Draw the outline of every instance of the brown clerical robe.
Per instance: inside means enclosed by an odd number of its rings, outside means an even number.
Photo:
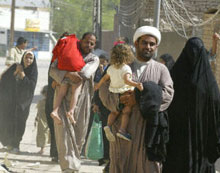
[[[132,137],[132,141],[130,142],[120,139],[116,137],[116,141],[110,143],[110,172],[113,173],[160,173],[161,171],[160,163],[152,162],[147,159],[144,143],[145,130],[146,126],[146,120],[144,120],[139,110],[139,106],[135,105],[132,109],[132,111],[127,129]],[[152,81],[156,83],[162,87],[162,95],[163,99],[161,104],[160,111],[166,110],[170,104],[172,100],[174,92],[173,87],[173,83],[168,70],[166,66],[152,59],[147,62],[143,63],[135,61],[131,66],[133,73],[133,79],[140,82]],[[112,108],[115,103],[111,99],[111,94],[105,84],[99,91],[100,97],[104,105],[108,108]],[[114,124],[112,129],[115,136],[120,126],[121,119],[119,116],[118,120]]]

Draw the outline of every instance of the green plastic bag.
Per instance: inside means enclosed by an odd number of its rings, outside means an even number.
[[[102,158],[103,158],[104,151],[103,150],[103,142],[102,127],[102,123],[99,119],[99,117],[98,113],[95,113],[94,116],[92,126],[89,135],[86,145],[85,152],[86,157],[89,159],[94,160],[98,160]]]

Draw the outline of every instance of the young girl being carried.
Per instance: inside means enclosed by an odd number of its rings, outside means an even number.
[[[133,52],[132,51],[129,45],[123,44],[116,44],[112,49],[110,62],[110,66],[107,70],[107,72],[100,81],[95,87],[95,90],[98,90],[104,82],[110,79],[110,82],[109,91],[116,94],[120,95],[127,91],[132,90],[136,87],[141,91],[143,90],[143,87],[141,83],[139,83],[132,81],[132,73],[131,68],[127,64],[131,63],[134,58]],[[132,140],[130,135],[127,131],[127,127],[130,117],[131,109],[132,108],[127,106],[123,105],[122,112],[122,119],[119,131],[118,130],[117,136],[128,141]],[[111,130],[111,126],[115,121],[117,117],[120,113],[119,111],[115,112],[111,112],[108,117],[107,126],[103,127],[106,134],[107,139],[112,142],[115,141],[115,137]]]
[[[64,35],[58,42],[53,51],[53,59],[52,61],[57,68],[61,70],[77,72],[81,70],[84,67],[85,63],[82,56],[78,46],[78,42],[79,42],[75,35]],[[56,96],[54,105],[53,110],[51,113],[51,116],[57,124],[61,124],[62,122],[58,114],[58,110],[66,93],[67,93],[68,87],[71,87],[72,91],[72,95],[69,110],[66,114],[68,118],[69,118],[72,124],[75,124],[76,122],[74,118],[74,112],[77,101],[81,89],[82,83],[82,79],[80,82],[76,83],[77,82],[72,81],[68,78],[64,78],[59,88],[58,92]],[[55,85],[57,84],[52,84]]]

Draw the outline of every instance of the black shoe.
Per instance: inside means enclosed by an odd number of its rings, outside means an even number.
[[[109,173],[110,162],[109,161],[103,170],[103,173]]]
[[[52,157],[51,161],[54,162],[58,163],[58,157]]]
[[[12,170],[11,172],[5,164],[1,164],[0,167],[1,167],[7,171],[7,172],[12,173]],[[4,170],[4,172],[5,172],[5,171]]]
[[[99,164],[99,166],[101,166],[106,163],[103,157],[102,159],[100,159],[98,160]]]

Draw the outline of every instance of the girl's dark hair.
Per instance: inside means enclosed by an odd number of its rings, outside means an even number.
[[[19,45],[23,45],[22,44],[27,42],[27,40],[23,37],[19,37],[17,40],[17,46]]]

